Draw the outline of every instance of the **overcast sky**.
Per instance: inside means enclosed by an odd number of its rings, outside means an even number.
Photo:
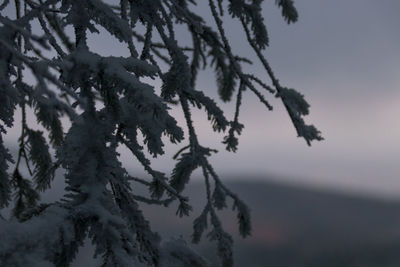
[[[264,17],[269,31],[270,45],[265,54],[282,85],[296,89],[303,93],[311,106],[311,115],[305,119],[320,129],[325,140],[308,147],[304,141],[298,138],[288,116],[279,101],[270,95],[269,99],[275,110],[270,112],[249,92],[245,91],[240,120],[245,126],[237,153],[225,152],[221,142],[224,135],[213,133],[203,111],[194,113],[198,133],[202,144],[216,147],[220,152],[211,158],[216,169],[226,180],[231,177],[249,179],[268,177],[284,181],[343,190],[356,191],[400,198],[400,87],[400,16],[400,0],[317,0],[295,1],[299,14],[299,22],[289,25],[285,23],[273,0],[265,0]],[[255,59],[253,53],[246,42],[244,34],[239,29],[239,24],[226,19],[225,24],[235,53]],[[103,33],[91,39],[91,47],[99,53],[117,55],[123,54],[124,50],[115,44],[115,40],[105,38]],[[165,156],[154,161],[154,168],[170,173],[173,167],[172,155],[186,143],[178,146],[167,146]],[[211,96],[216,96],[216,86],[213,72],[209,71],[201,74],[197,86]],[[122,158],[130,170],[140,174],[142,169],[122,150]],[[259,63],[246,70],[268,81],[267,75]],[[208,23],[214,24],[204,0],[198,9]],[[223,106],[228,118],[232,118],[234,107],[232,103]],[[182,118],[179,111],[173,109],[172,114]],[[7,140],[11,141],[17,138],[11,136]],[[184,127],[184,122],[180,119],[179,124]]]
[[[310,0],[296,2],[300,15],[299,23],[287,26],[278,17],[277,12],[266,12],[266,21],[269,25],[271,40],[271,48],[266,54],[282,83],[300,90],[305,94],[311,105],[311,115],[308,120],[318,126],[326,140],[309,148],[301,140],[294,138],[295,133],[281,107],[276,104],[276,111],[272,113],[262,112],[260,106],[250,105],[244,118],[248,121],[241,143],[241,150],[235,158],[235,164],[225,164],[258,172],[280,174],[298,182],[305,181],[353,190],[366,190],[375,192],[400,194],[400,167],[398,160],[400,156],[400,87],[400,38],[398,31],[400,24],[398,13],[400,6],[399,1],[379,1],[365,0],[347,1]]]
[[[223,147],[219,145],[220,153],[213,157],[215,166],[220,173],[254,177],[274,176],[284,180],[346,190],[370,192],[376,194],[400,196],[400,89],[400,36],[398,32],[400,25],[400,2],[396,0],[375,1],[371,0],[317,0],[295,1],[300,16],[297,24],[287,25],[280,16],[280,12],[270,0],[264,4],[265,21],[269,31],[271,43],[270,48],[265,53],[282,84],[289,87],[295,88],[304,93],[311,106],[311,115],[306,119],[322,131],[325,141],[316,143],[311,147],[307,147],[304,141],[296,137],[296,133],[280,102],[271,98],[274,108],[274,112],[269,112],[250,93],[246,91],[241,120],[246,125],[236,154],[223,152]],[[235,23],[226,24],[236,52],[244,56],[254,57]],[[198,113],[198,127],[203,144],[212,143],[218,146],[222,135],[211,134],[203,113]],[[216,88],[211,73],[206,73],[199,81],[199,85],[212,95]],[[250,69],[260,77],[268,77],[259,64]],[[224,109],[232,116],[233,105]],[[168,165],[170,161],[162,160],[160,166]]]

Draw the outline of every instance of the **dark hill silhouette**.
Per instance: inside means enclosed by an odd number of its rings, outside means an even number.
[[[387,266],[400,266],[400,203],[357,196],[279,184],[275,182],[230,182],[229,187],[239,194],[252,210],[253,226],[253,236],[244,240],[238,236],[235,212],[222,212],[225,227],[230,233],[234,233],[236,266],[283,266],[287,267],[312,266],[374,266],[378,267]],[[174,209],[166,209],[150,206],[145,207],[145,213],[149,217],[153,227],[165,237],[181,235],[186,239],[190,239],[191,231],[191,221],[200,213],[205,194],[202,183],[192,183],[188,188],[185,195],[191,196],[191,202],[194,206],[194,210],[189,218],[176,218]],[[204,241],[196,248],[213,262],[217,261],[212,244]]]

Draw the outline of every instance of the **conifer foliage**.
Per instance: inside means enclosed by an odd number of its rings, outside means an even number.
[[[227,207],[227,198],[232,199],[237,216],[240,234],[245,237],[251,234],[250,212],[245,203],[226,186],[214,170],[209,157],[215,150],[199,143],[193,124],[191,110],[204,108],[214,131],[228,132],[223,141],[229,151],[237,151],[238,137],[245,126],[238,120],[244,90],[251,90],[268,109],[272,109],[264,93],[270,94],[281,99],[299,135],[308,142],[322,139],[319,132],[314,126],[305,124],[303,116],[308,114],[309,106],[301,94],[280,84],[262,52],[268,45],[269,40],[261,9],[262,0],[207,0],[214,21],[204,21],[201,16],[193,12],[194,0],[119,0],[111,1],[91,0],[5,0],[0,7],[0,208],[13,207],[12,218],[0,218],[0,266],[69,266],[87,237],[94,243],[96,256],[102,257],[103,266],[161,266],[160,238],[151,229],[140,209],[140,202],[167,206],[174,201],[178,203],[177,215],[186,217],[192,210],[184,189],[194,170],[201,169],[204,175],[207,203],[193,224],[193,243],[199,242],[206,231],[206,238],[216,242],[222,266],[233,266],[232,237],[224,229],[217,212]],[[229,16],[240,21],[245,35],[269,76],[271,84],[244,71],[243,65],[251,61],[233,53],[224,28],[222,16]],[[219,95],[224,102],[235,98],[236,110],[232,120],[228,120],[216,102],[196,87],[196,78],[200,68],[210,65],[215,71]],[[128,48],[130,54],[125,57],[103,56],[92,51],[87,41],[89,35],[106,31]],[[181,143],[183,147],[175,156],[177,162],[170,176],[153,169],[147,155],[159,156],[164,153],[162,136],[167,136],[172,143]],[[63,169],[66,186],[64,198],[54,203],[39,204],[40,194],[50,188],[56,169]],[[150,180],[131,176],[124,168],[118,157],[117,148],[122,146],[130,149],[133,159],[138,161],[150,176]],[[7,132],[15,123],[21,125],[17,156],[13,159],[4,141]],[[276,2],[288,24],[297,21],[297,13],[292,0],[280,0]],[[186,26],[193,40],[191,47],[182,47],[175,31],[178,24]],[[171,105],[179,106],[185,118],[188,136],[168,112]],[[27,112],[32,112],[45,131],[34,129],[27,120]],[[137,183],[147,186],[151,197],[137,195],[134,190]],[[160,95],[149,80],[159,78],[162,82]],[[21,166],[26,166],[31,177],[22,177]],[[3,11],[11,9],[15,11],[13,17]],[[65,127],[65,120],[70,120],[71,127]]]

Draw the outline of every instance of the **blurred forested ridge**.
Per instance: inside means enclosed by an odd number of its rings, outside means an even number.
[[[400,260],[400,202],[375,199],[352,195],[341,194],[295,186],[290,186],[273,182],[245,182],[241,181],[228,184],[239,193],[252,209],[253,219],[253,235],[247,239],[240,238],[235,227],[236,219],[233,212],[225,212],[223,221],[232,232],[236,233],[234,250],[236,266],[244,266],[261,267],[265,266],[308,267],[326,266],[331,267],[366,267],[399,266]],[[178,235],[182,229],[187,229],[186,238],[191,234],[189,222],[170,221],[169,227],[161,223],[168,216],[168,212],[149,207],[147,211],[150,217],[155,218],[153,226],[166,236]],[[217,262],[212,244],[204,244],[199,251],[206,257],[211,258],[215,267]],[[198,183],[188,189],[192,196],[193,203],[201,203],[202,188]],[[263,177],[265,181],[269,177]]]
[[[262,267],[266,266],[309,267],[325,266],[332,267],[342,266],[347,267],[397,267],[400,263],[400,201],[367,197],[362,195],[333,193],[329,191],[277,182],[278,177],[259,177],[242,175],[244,176],[222,177],[233,179],[228,185],[239,194],[251,209],[253,221],[253,235],[244,240],[237,234],[235,213],[226,210],[221,216],[226,229],[232,233],[234,241],[235,266],[243,266]],[[201,211],[203,204],[204,185],[198,182],[188,185],[187,192],[194,209],[190,217],[179,218],[175,214],[176,208],[174,204],[168,209],[155,206],[141,205],[145,215],[151,222],[152,228],[160,233],[164,240],[182,237],[189,245],[192,233],[192,221]],[[79,253],[72,267],[97,267],[100,261],[92,258],[94,252],[89,240],[86,240],[86,245]],[[203,242],[198,245],[190,245],[214,266],[218,265],[214,244],[207,242]],[[59,179],[55,186],[42,200],[44,202],[59,199],[63,186]],[[145,192],[145,188],[135,188],[140,191]]]
[[[347,267],[397,267],[400,263],[400,202],[369,198],[355,195],[341,194],[307,188],[299,186],[292,186],[269,181],[273,177],[246,177],[259,180],[263,178],[264,182],[248,182],[238,181],[227,184],[233,189],[248,203],[252,210],[253,218],[253,233],[251,237],[244,239],[239,237],[236,227],[236,218],[234,213],[227,211],[222,214],[223,222],[226,227],[234,236],[234,248],[235,266],[241,266],[262,267],[266,266],[305,267],[323,266],[334,267],[340,266]],[[179,218],[175,216],[175,207],[168,209],[145,205],[143,207],[146,216],[151,219],[151,224],[154,229],[160,232],[165,240],[182,237],[186,240],[190,240],[192,232],[192,220],[200,213],[203,202],[203,184],[193,183],[187,187],[195,210],[189,218]],[[190,245],[215,267],[219,266],[214,245],[208,242],[203,242],[198,245]],[[73,266],[95,267],[96,265],[91,258],[93,251],[88,245],[78,256]],[[230,177],[236,180],[240,177]]]

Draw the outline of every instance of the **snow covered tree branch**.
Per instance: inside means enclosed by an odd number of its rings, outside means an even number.
[[[232,198],[237,214],[240,234],[243,238],[251,234],[250,211],[244,202],[226,186],[214,170],[208,158],[216,150],[200,144],[193,122],[192,109],[204,109],[214,131],[228,133],[223,140],[227,150],[235,152],[238,147],[238,137],[245,126],[238,121],[244,91],[248,89],[271,111],[272,106],[263,92],[281,98],[299,136],[304,138],[309,146],[313,140],[322,140],[320,133],[313,125],[306,125],[302,117],[309,113],[309,105],[300,93],[281,85],[263,53],[268,45],[269,39],[263,18],[260,0],[209,0],[208,5],[215,22],[207,22],[193,11],[194,0],[123,0],[117,1],[81,0],[16,0],[2,2],[0,9],[0,208],[13,207],[11,219],[0,217],[0,266],[70,266],[85,238],[89,237],[95,246],[95,254],[102,257],[104,266],[165,266],[160,247],[160,237],[151,230],[149,223],[140,210],[140,202],[166,206],[175,201],[179,202],[177,216],[187,216],[192,208],[184,190],[194,170],[201,169],[204,175],[207,202],[200,216],[194,220],[193,242],[198,243],[210,224],[211,230],[206,236],[217,243],[222,266],[233,266],[232,237],[224,230],[217,211],[227,207],[226,198]],[[234,53],[224,29],[222,17],[226,6],[230,16],[240,21],[249,43],[268,74],[271,83],[244,71],[242,65],[252,61]],[[216,101],[195,86],[200,67],[214,67],[219,96],[223,102],[231,101],[236,92],[236,106],[233,120],[229,121]],[[105,31],[126,46],[129,52],[126,57],[106,56],[95,53],[87,42],[88,36]],[[181,143],[185,145],[175,156],[177,162],[170,176],[154,169],[146,153],[156,157],[164,154],[163,136],[168,136],[170,143]],[[63,199],[53,203],[39,204],[40,194],[51,187],[55,171],[62,168],[67,186]],[[132,177],[122,165],[117,151],[118,147],[126,147],[152,179]],[[21,125],[17,158],[12,157],[3,139],[16,123]],[[287,23],[295,22],[298,16],[292,0],[281,0],[275,1]],[[169,112],[172,105],[179,106],[184,117],[189,136],[184,137],[184,131]],[[176,32],[177,25],[185,25],[192,39],[192,45],[181,45]],[[32,112],[45,131],[34,129],[27,120],[27,112]],[[147,186],[152,198],[135,194],[135,183]],[[160,95],[148,80],[161,79]],[[30,177],[23,177],[21,170],[25,164]],[[21,113],[21,121],[15,121],[17,111]],[[5,10],[14,10],[14,15],[6,14]],[[143,144],[139,140],[139,132],[144,136]],[[64,125],[68,119],[72,126]]]

